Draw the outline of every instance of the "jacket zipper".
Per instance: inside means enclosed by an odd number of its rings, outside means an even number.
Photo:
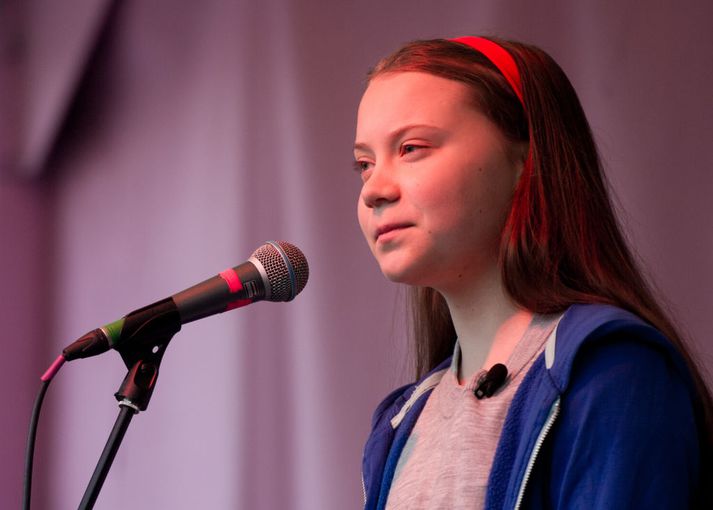
[[[366,490],[365,485],[364,476],[362,471],[361,478],[361,482],[363,494],[364,508],[366,508],[367,498]]]
[[[515,505],[513,510],[519,510],[523,501],[525,490],[533,469],[537,457],[545,440],[559,413],[560,409],[560,398],[558,397],[553,404],[551,408],[547,419],[541,430],[531,453],[520,487]]]

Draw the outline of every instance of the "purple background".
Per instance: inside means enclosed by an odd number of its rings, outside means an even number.
[[[394,1],[319,2],[315,0],[221,1],[13,1],[0,3],[0,327],[3,349],[0,383],[5,389],[0,447],[0,508],[19,507],[26,425],[41,374],[67,343],[89,330],[242,261],[266,239],[286,239],[301,247],[311,263],[311,282],[294,304],[262,304],[186,326],[170,345],[149,410],[135,417],[98,501],[97,508],[203,508],[300,509],[361,507],[360,454],[374,404],[391,388],[408,379],[402,289],[385,282],[369,254],[354,217],[360,179],[350,171],[355,112],[369,65],[410,39],[471,34],[492,34],[530,41],[550,52],[571,77],[589,116],[632,243],[708,367],[713,366],[713,271],[712,196],[713,188],[713,39],[711,2],[561,1]],[[113,395],[126,372],[118,354],[66,364],[47,394],[38,437],[33,508],[73,508],[78,504],[118,411]]]

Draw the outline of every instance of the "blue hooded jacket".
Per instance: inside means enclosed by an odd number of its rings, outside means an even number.
[[[502,509],[681,509],[694,507],[699,486],[699,435],[702,430],[696,394],[687,366],[679,353],[659,331],[629,312],[608,305],[573,305],[565,313],[548,341],[544,352],[534,363],[523,380],[510,405],[493,461],[486,495],[485,508],[489,510]],[[371,433],[365,447],[363,466],[365,509],[384,509],[400,454],[429,395],[451,363],[450,357],[417,383],[399,388],[385,398],[374,413]]]

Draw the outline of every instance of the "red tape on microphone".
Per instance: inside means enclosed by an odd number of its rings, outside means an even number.
[[[227,283],[231,293],[235,293],[240,291],[244,288],[235,270],[231,268],[220,273],[219,276]],[[226,311],[245,306],[253,302],[251,299],[239,299],[229,303],[226,307]]]

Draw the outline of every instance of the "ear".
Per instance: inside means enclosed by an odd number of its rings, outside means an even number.
[[[513,163],[515,171],[515,177],[514,181],[516,185],[519,181],[523,171],[527,164],[531,164],[530,159],[529,144],[525,142],[512,143],[511,160]]]

